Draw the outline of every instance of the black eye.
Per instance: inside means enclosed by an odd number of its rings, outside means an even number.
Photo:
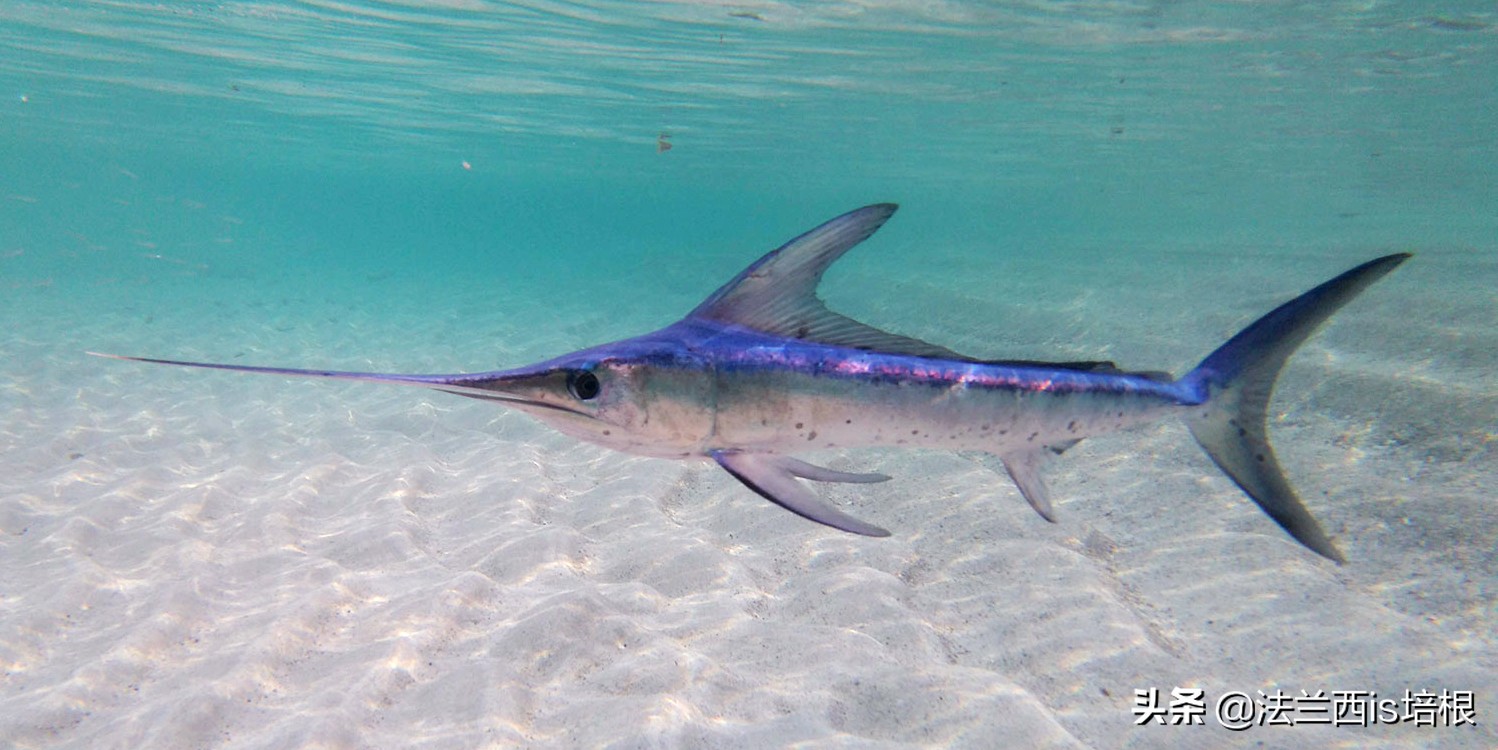
[[[584,401],[591,400],[598,396],[601,386],[598,377],[591,372],[583,370],[569,372],[567,381],[568,391],[576,398]]]

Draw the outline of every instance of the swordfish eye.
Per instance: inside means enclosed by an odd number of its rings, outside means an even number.
[[[593,372],[586,370],[572,370],[567,374],[567,387],[570,394],[581,401],[588,401],[597,397],[602,387],[598,378]]]

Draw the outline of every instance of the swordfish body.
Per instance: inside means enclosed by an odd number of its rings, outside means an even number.
[[[1215,463],[1285,531],[1314,552],[1341,563],[1343,556],[1302,504],[1277,463],[1266,430],[1266,412],[1276,379],[1288,357],[1333,313],[1410,256],[1400,253],[1368,261],[1287,302],[1248,326],[1178,380],[1159,372],[1127,372],[1108,362],[1042,362],[980,359],[868,326],[829,310],[815,293],[826,268],[884,224],[897,206],[877,203],[834,218],[762,257],[712,294],[684,319],[660,330],[514,369],[461,375],[411,375],[260,367],[106,355],[117,359],[267,374],[391,383],[429,388],[515,408],[571,436],[616,450],[664,458],[712,460],[756,493],[805,518],[863,536],[888,536],[888,531],[839,511],[802,481],[868,483],[890,479],[884,474],[842,472],[806,463],[791,454],[849,447],[917,447],[981,451],[996,455],[1029,504],[1047,520],[1056,520],[1041,470],[1045,462],[1085,438],[1172,416],[1180,418]]]

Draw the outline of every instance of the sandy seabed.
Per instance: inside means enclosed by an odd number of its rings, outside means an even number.
[[[494,406],[423,391],[168,369],[85,358],[84,349],[262,364],[416,371],[477,370],[539,358],[668,322],[653,313],[585,306],[563,326],[550,325],[560,301],[488,298],[481,284],[441,293],[393,284],[367,307],[314,285],[273,292],[241,280],[122,281],[88,290],[11,281],[0,346],[0,744],[18,747],[782,747],[1493,747],[1498,744],[1498,578],[1493,431],[1498,423],[1498,340],[1490,260],[1428,252],[1372,289],[1294,359],[1277,397],[1272,433],[1290,477],[1352,562],[1340,568],[1294,544],[1220,475],[1175,422],[1084,441],[1049,470],[1061,523],[1044,523],[983,460],[939,452],[838,452],[803,457],[838,468],[894,474],[884,485],[818,487],[855,515],[895,531],[890,539],[863,539],[815,526],[767,504],[711,465],[630,457],[575,442]],[[1057,298],[1048,279],[934,289],[920,276],[900,278],[890,299],[850,313],[992,357],[1113,357],[1132,367],[1187,367],[1240,325],[1363,257],[1298,257],[1277,268],[1207,261],[1160,276],[1170,257],[1082,274]],[[1477,726],[1217,726],[1211,711],[1223,693],[1356,691],[1397,698],[1407,691],[1473,691]],[[1135,726],[1136,689],[1201,688],[1208,713],[1202,726]],[[879,271],[851,269],[839,289],[891,283]]]

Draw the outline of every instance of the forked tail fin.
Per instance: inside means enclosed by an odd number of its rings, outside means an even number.
[[[1318,554],[1340,563],[1346,561],[1302,503],[1282,472],[1267,437],[1266,415],[1275,382],[1287,359],[1324,321],[1369,286],[1410,257],[1407,252],[1381,257],[1353,268],[1273,310],[1230,339],[1181,380],[1182,385],[1205,402],[1205,408],[1186,419],[1190,431],[1209,456],[1265,512],[1297,540]]]

